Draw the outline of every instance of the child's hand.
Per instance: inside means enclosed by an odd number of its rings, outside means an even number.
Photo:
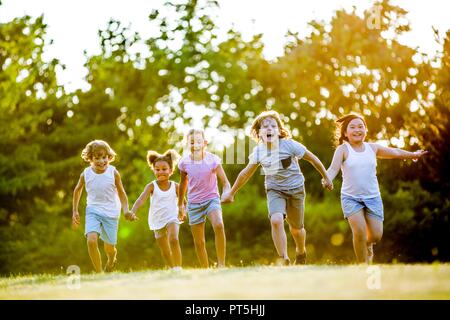
[[[428,151],[424,150],[419,150],[415,152],[414,153],[414,157],[413,155],[412,159],[414,162],[418,161],[419,158],[428,153]]]
[[[227,204],[225,203],[230,203],[234,202],[234,197],[231,192],[231,190],[227,190],[223,192],[221,198],[221,203]]]
[[[139,219],[133,211],[127,211],[129,212],[125,213],[125,219],[129,221],[134,221],[139,220]]]
[[[180,206],[179,205],[178,214],[178,220],[182,222],[185,221],[186,217],[185,211],[185,207],[184,204]]]
[[[328,189],[329,191],[333,190],[334,187],[332,181],[328,178],[324,178],[322,180],[321,179],[322,187]]]
[[[78,212],[79,211],[74,211],[72,217],[72,225],[74,229],[76,229],[80,223],[80,216]]]

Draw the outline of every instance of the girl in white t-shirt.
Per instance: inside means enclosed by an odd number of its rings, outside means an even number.
[[[344,216],[349,222],[353,236],[353,244],[358,263],[372,263],[373,257],[373,244],[381,240],[383,229],[384,211],[376,174],[377,159],[409,159],[416,160],[428,152],[421,150],[411,152],[396,148],[384,147],[375,143],[364,142],[367,132],[367,127],[363,116],[355,113],[351,113],[342,117],[336,121],[337,125],[337,147],[331,164],[327,171],[332,181],[342,169],[343,182],[341,190],[341,203]]]
[[[157,242],[166,264],[173,269],[181,269],[182,262],[182,258],[178,235],[180,222],[178,218],[178,184],[170,179],[179,156],[177,152],[173,150],[168,150],[162,155],[154,151],[148,151],[147,156],[148,163],[154,172],[157,179],[147,184],[142,193],[136,201],[131,209],[132,215],[129,219],[137,219],[135,214],[140,207],[150,198],[150,206],[148,220],[150,230],[153,230]]]

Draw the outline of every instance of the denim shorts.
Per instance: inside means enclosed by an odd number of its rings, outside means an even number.
[[[85,234],[86,237],[88,233],[95,232],[100,235],[100,239],[106,243],[113,245],[117,245],[117,236],[118,230],[119,218],[114,218],[108,217],[102,214],[97,208],[88,206],[86,209]]]
[[[267,195],[268,208],[269,212],[269,218],[275,213],[282,213],[285,218],[291,227],[298,229],[302,229],[304,225],[305,190],[303,185],[301,187],[293,189],[280,191],[281,190],[269,189],[266,191]]]
[[[189,219],[189,225],[194,225],[202,223],[206,221],[206,215],[215,210],[222,211],[219,197],[199,203],[188,203],[187,208],[187,212]]]
[[[366,214],[379,220],[382,221],[384,220],[383,204],[382,201],[381,196],[365,199],[341,194],[341,203],[344,216],[346,219],[356,213],[363,209]]]

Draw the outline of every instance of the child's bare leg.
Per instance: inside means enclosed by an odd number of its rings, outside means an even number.
[[[160,249],[162,255],[164,259],[167,266],[172,267],[173,267],[173,264],[171,252],[167,235],[162,235],[157,238],[156,239],[158,245]]]
[[[375,218],[365,215],[365,217],[367,228],[367,234],[368,262],[372,264],[374,254],[373,249],[373,245],[381,240],[383,233],[383,222]]]
[[[306,240],[306,231],[304,228],[298,229],[299,228],[294,228],[289,225],[289,228],[292,236],[296,245],[296,254],[303,254],[306,250],[305,246]]]
[[[167,228],[169,244],[172,255],[173,266],[176,267],[181,267],[182,263],[182,257],[180,245],[178,236],[179,232],[179,225],[176,223],[172,223],[167,226]]]
[[[354,249],[358,263],[367,263],[367,230],[366,221],[364,217],[364,211],[363,209],[355,214],[351,215],[348,219],[350,226],[352,230],[353,238],[353,243]]]
[[[102,265],[100,252],[98,246],[98,234],[95,232],[91,232],[87,234],[87,240],[88,252],[95,270],[95,271],[99,273],[102,272]]]
[[[195,248],[200,264],[202,268],[208,268],[209,266],[208,257],[206,249],[205,240],[205,232],[204,230],[205,222],[202,222],[202,223],[194,225],[191,226],[191,231],[193,236]]]
[[[287,239],[286,234],[284,228],[284,218],[282,213],[275,213],[270,216],[271,224],[271,230],[273,241],[279,256],[285,258],[283,259],[288,259],[287,248]]]
[[[216,251],[218,262],[218,267],[225,267],[226,247],[226,238],[224,228],[224,224],[222,219],[222,215],[221,211],[217,210],[213,210],[207,215],[210,220],[214,231],[215,237],[215,243]]]
[[[108,258],[107,265],[109,265],[113,264],[114,260],[116,259],[117,251],[116,247],[114,245],[110,244],[109,244],[105,242],[104,245],[104,249],[106,253]]]

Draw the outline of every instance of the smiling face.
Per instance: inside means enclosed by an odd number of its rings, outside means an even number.
[[[191,152],[192,153],[202,151],[206,146],[206,142],[202,133],[200,132],[193,132],[195,133],[189,135],[188,140],[188,146]]]
[[[172,173],[171,167],[167,161],[160,160],[155,162],[153,168],[156,177],[159,182],[168,181]]]
[[[272,143],[279,139],[279,129],[277,121],[273,118],[272,117],[268,117],[261,121],[261,126],[259,130],[259,138],[265,143]]]
[[[101,149],[95,152],[94,151],[91,161],[91,165],[95,172],[97,173],[101,173],[105,172],[107,168],[110,161],[110,158],[106,151],[106,150]]]
[[[360,143],[364,141],[367,133],[367,130],[363,120],[359,118],[357,118],[350,121],[345,132],[345,136],[351,144],[352,143]]]

